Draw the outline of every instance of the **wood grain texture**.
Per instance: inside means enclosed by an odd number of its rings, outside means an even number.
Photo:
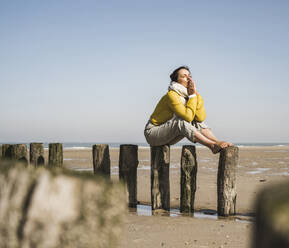
[[[106,176],[110,178],[111,169],[110,168],[111,164],[110,159],[109,146],[106,144],[94,144],[92,148],[93,162],[94,174],[101,174]]]
[[[63,147],[61,143],[50,143],[49,146],[49,151],[48,162],[49,166],[63,167]]]
[[[271,185],[268,186],[260,192],[257,196],[255,204],[256,214],[256,220],[254,228],[253,243],[252,247],[257,248],[266,248],[285,247],[289,247],[289,182],[288,180],[280,184],[271,186]]]
[[[196,188],[197,165],[196,155],[196,151],[195,146],[190,145],[186,145],[182,147],[181,164],[181,172],[180,189],[181,187],[180,194],[180,211],[186,213],[193,213],[194,211],[194,203]]]
[[[237,196],[236,185],[236,169],[238,161],[239,156],[238,155],[238,147],[231,146],[233,147],[228,147],[221,150],[220,155],[218,169],[217,185],[218,203],[217,201],[218,206],[217,207],[218,215],[223,216],[227,216],[236,214],[236,200]]]
[[[44,144],[42,143],[31,143],[30,146],[30,164],[35,166],[35,167],[39,166],[43,166],[45,161],[44,160]]]
[[[167,144],[163,146],[152,146],[151,149],[151,196],[152,210],[162,209],[168,211],[170,210],[170,186],[169,175],[170,153],[170,148]]]
[[[136,145],[125,144],[120,146],[119,161],[119,179],[125,183],[126,185],[128,197],[128,203],[129,207],[131,207],[135,208],[137,205],[137,169],[139,161],[138,160],[138,146]]]

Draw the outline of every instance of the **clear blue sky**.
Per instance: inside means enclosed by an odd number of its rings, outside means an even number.
[[[186,65],[190,67],[199,92],[203,96],[207,113],[207,123],[214,131],[219,138],[239,142],[289,142],[289,15],[289,1],[284,0],[270,1],[149,1],[38,1],[0,1],[0,142],[58,141],[63,142],[75,141],[92,142],[144,142],[143,129],[159,98],[166,93],[169,82],[169,74],[180,65]]]

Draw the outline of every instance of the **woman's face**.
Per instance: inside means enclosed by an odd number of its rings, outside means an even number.
[[[178,72],[178,83],[182,84],[185,87],[189,86],[188,85],[188,80],[189,82],[188,78],[190,77],[190,72],[188,70],[184,69],[180,69]]]

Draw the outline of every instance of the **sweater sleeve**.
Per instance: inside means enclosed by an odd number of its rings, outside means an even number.
[[[169,91],[168,94],[168,104],[170,109],[179,117],[189,122],[193,121],[193,120],[195,117],[197,106],[197,97],[193,97],[188,100],[186,105],[184,105],[181,101],[180,97],[177,93],[173,91]]]
[[[203,122],[206,118],[206,114],[204,106],[204,102],[202,97],[201,95],[197,95],[197,104],[195,116],[195,120],[201,122]]]

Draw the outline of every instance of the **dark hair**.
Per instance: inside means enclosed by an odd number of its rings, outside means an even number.
[[[174,72],[170,74],[170,79],[173,81],[177,82],[178,76],[178,71],[182,69],[185,69],[189,71],[190,73],[190,70],[188,66],[181,66],[179,67],[173,71]]]

